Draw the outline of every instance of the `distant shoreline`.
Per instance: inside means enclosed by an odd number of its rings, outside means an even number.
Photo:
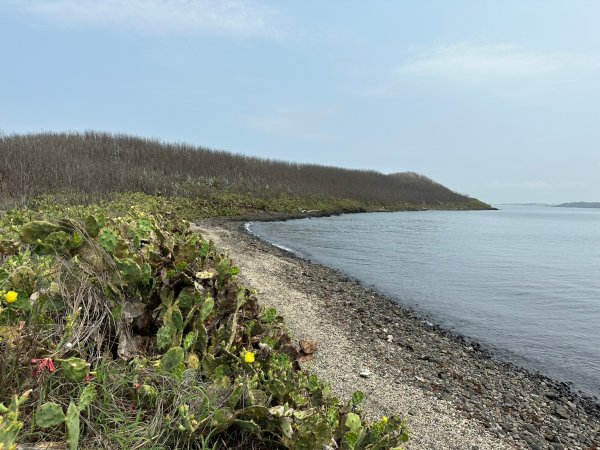
[[[556,207],[573,208],[589,208],[600,209],[600,202],[566,202],[568,203],[562,203],[557,205],[553,205]]]

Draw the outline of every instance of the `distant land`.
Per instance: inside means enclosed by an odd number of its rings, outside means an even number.
[[[566,203],[562,203],[554,206],[559,207],[580,208],[600,208],[600,202],[568,202]]]
[[[501,203],[496,205],[501,206],[553,206],[547,203],[543,203],[529,202],[527,203]]]

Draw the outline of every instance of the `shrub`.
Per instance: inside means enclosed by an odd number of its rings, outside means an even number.
[[[286,211],[301,209],[318,210],[356,211],[360,209],[469,208],[481,209],[489,206],[457,193],[424,176],[410,172],[385,175],[378,172],[282,162],[250,157],[183,144],[172,144],[129,136],[92,132],[80,133],[46,133],[23,135],[0,136],[0,153],[4,162],[0,167],[0,199],[3,203],[25,205],[40,195],[55,194],[83,203],[107,199],[116,193],[132,192],[218,201],[224,209],[229,208]]]

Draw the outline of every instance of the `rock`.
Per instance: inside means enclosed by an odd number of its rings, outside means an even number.
[[[316,341],[310,340],[300,340],[299,343],[301,349],[303,353],[307,355],[311,355],[317,351],[318,347],[318,345]]]
[[[532,450],[543,450],[543,446],[533,439],[528,437],[525,437],[524,439]]]
[[[261,342],[259,342],[258,345],[259,349],[270,352],[272,349],[268,344]]]
[[[569,414],[565,408],[559,405],[557,405],[555,409],[555,411],[556,415],[564,419],[568,419],[569,418]]]
[[[123,306],[121,313],[121,317],[126,320],[130,323],[136,318],[146,313],[147,305],[141,302],[133,302],[126,301]]]
[[[393,341],[393,336],[391,335],[387,335],[387,342],[392,343]]]
[[[362,369],[359,374],[361,378],[367,378],[371,376],[372,374],[372,372],[368,369]]]
[[[297,358],[297,361],[300,363],[305,363],[314,360],[314,355],[312,354],[308,354],[310,355],[302,355]]]
[[[442,362],[442,360],[441,359],[431,355],[426,355],[420,358],[422,359],[422,360],[434,363],[435,364],[441,364]]]

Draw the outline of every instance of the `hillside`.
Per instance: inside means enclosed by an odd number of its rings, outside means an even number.
[[[80,133],[12,135],[0,137],[0,152],[3,161],[0,167],[0,198],[4,204],[24,204],[41,194],[61,194],[72,200],[86,202],[105,199],[118,192],[141,192],[146,194],[200,198],[228,195],[240,198],[270,202],[277,199],[303,199],[306,208],[323,206],[324,201],[332,206],[341,200],[350,201],[350,209],[402,209],[421,208],[486,209],[490,206],[455,192],[424,176],[410,172],[387,175],[378,172],[354,170],[308,164],[297,164],[245,156],[177,143],[167,143],[135,137],[94,132]],[[250,208],[270,208],[257,204],[250,204]]]

